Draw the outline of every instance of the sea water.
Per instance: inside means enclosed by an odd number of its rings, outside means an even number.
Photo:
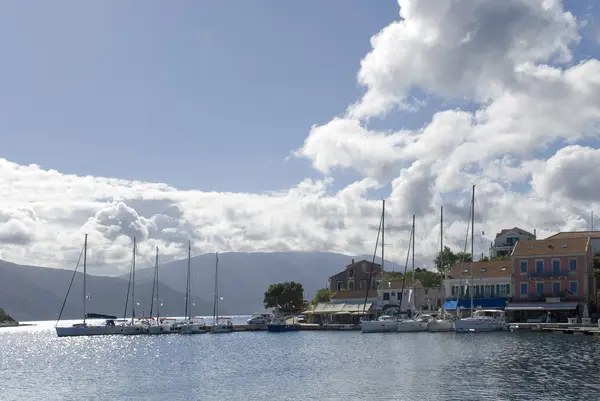
[[[37,326],[0,329],[0,400],[365,400],[600,400],[600,388],[597,371],[600,366],[600,337],[569,336],[544,333],[381,333],[300,331],[287,333],[245,332],[191,335],[77,337],[57,339],[52,322],[41,322]],[[237,317],[234,321],[243,322],[246,317]]]

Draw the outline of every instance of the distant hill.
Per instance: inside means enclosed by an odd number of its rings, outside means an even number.
[[[263,295],[270,284],[285,281],[297,281],[303,284],[306,298],[311,300],[317,289],[326,286],[328,277],[344,269],[353,259],[366,259],[371,260],[372,256],[349,256],[335,253],[317,252],[276,252],[272,253],[223,253],[219,255],[220,296],[224,299],[220,302],[220,313],[225,315],[255,313],[263,310]],[[69,270],[20,265],[0,260],[0,303],[11,316],[20,321],[39,320],[51,320],[57,318],[73,272]],[[91,312],[123,316],[129,275],[118,277],[94,276],[88,275],[87,292],[92,295],[88,302],[87,312]],[[184,314],[187,258],[160,265],[160,296],[162,300],[161,315],[180,316]],[[192,308],[192,315],[212,315],[212,306],[214,287],[215,254],[205,254],[192,258],[192,298],[195,304]],[[153,266],[136,270],[136,299],[141,303],[136,308],[136,314],[141,316],[142,310],[148,315],[152,288]],[[83,275],[77,272],[63,315],[63,319],[76,319],[82,317]],[[400,266],[386,261],[386,270],[400,270]]]

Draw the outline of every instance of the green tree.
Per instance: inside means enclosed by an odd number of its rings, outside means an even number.
[[[317,291],[312,301],[312,305],[316,305],[319,303],[324,302],[328,302],[330,301],[333,294],[328,288],[324,288],[317,290]]]
[[[501,256],[497,256],[491,259],[492,260],[501,261],[505,260],[509,260],[510,258],[510,256],[504,255],[499,255]]]
[[[482,256],[479,260],[479,262],[485,262],[490,261],[490,258],[487,256]]]
[[[304,306],[304,301],[303,294],[304,292],[302,284],[295,282],[283,282],[285,283],[271,284],[264,295],[264,303],[265,309],[270,308],[275,308],[278,313],[290,314],[300,311]]]
[[[451,267],[455,264],[457,260],[457,256],[453,253],[449,247],[445,246],[442,252],[438,252],[438,253],[434,261],[437,270],[441,273],[449,271]]]
[[[465,252],[460,251],[455,254],[456,258],[456,262],[470,262],[472,261],[472,257],[471,253]]]
[[[403,277],[403,276],[402,272],[394,271],[390,272],[386,272],[386,276],[385,274],[386,279],[402,279]]]

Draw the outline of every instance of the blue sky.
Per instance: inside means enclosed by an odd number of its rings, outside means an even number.
[[[0,156],[21,164],[35,163],[67,173],[164,182],[182,189],[253,192],[287,188],[307,177],[321,177],[306,160],[285,160],[289,153],[301,146],[312,124],[325,124],[363,94],[355,79],[361,60],[371,48],[369,38],[399,16],[395,0],[368,1],[346,0],[290,2],[241,0],[224,2],[190,1],[169,2],[149,1],[144,3],[115,1],[94,2],[62,1],[40,3],[12,2],[5,4],[0,19],[0,41],[4,59],[0,67]],[[396,113],[383,121],[371,121],[371,127],[388,129],[417,128],[426,123],[440,103],[428,98],[428,105],[416,113]],[[579,17],[596,12],[589,7],[593,2],[569,0],[564,4]],[[596,42],[587,36],[575,54],[578,59],[599,54]],[[353,172],[338,175],[335,188],[354,181]]]

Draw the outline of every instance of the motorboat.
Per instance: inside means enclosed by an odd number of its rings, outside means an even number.
[[[472,316],[455,321],[455,332],[479,332],[502,331],[506,329],[507,325],[505,319],[505,314],[503,310],[487,309],[474,310]]]
[[[58,337],[84,336],[111,335],[122,334],[122,326],[117,325],[116,326],[112,320],[108,320],[103,324],[76,323],[71,326],[56,326],[56,332]]]
[[[288,323],[287,318],[283,317],[276,316],[267,324],[267,328],[269,332],[286,332],[297,331],[297,325]]]

